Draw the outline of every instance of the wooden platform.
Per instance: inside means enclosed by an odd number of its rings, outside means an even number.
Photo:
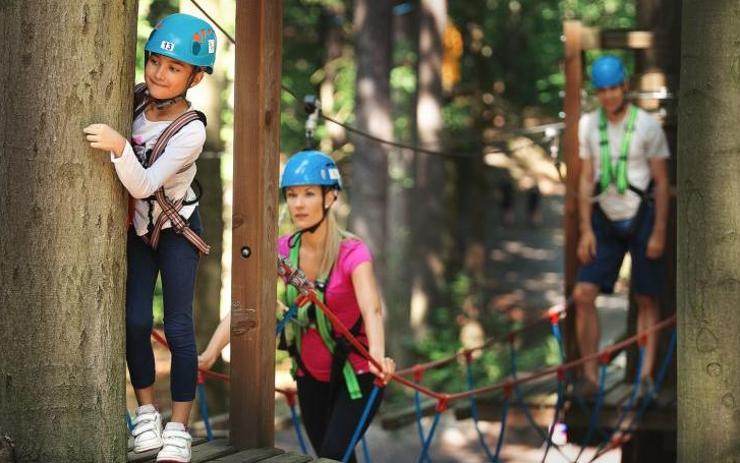
[[[293,452],[285,452],[279,449],[252,449],[237,452],[226,439],[216,439],[210,442],[197,437],[193,442],[191,463],[204,463],[208,462],[217,463],[303,463],[311,462],[326,463],[337,462],[327,459],[315,459],[311,457]],[[155,462],[157,451],[146,452],[137,454],[129,450],[127,461],[131,463],[144,463]]]

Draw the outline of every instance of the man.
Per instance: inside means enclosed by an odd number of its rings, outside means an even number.
[[[632,264],[632,285],[638,307],[637,331],[647,330],[658,321],[659,313],[657,297],[661,294],[664,275],[663,257],[669,202],[669,183],[666,160],[670,155],[666,138],[659,124],[650,115],[625,101],[627,87],[624,65],[618,57],[607,55],[599,58],[592,64],[592,82],[597,94],[600,108],[583,116],[579,128],[580,155],[582,166],[579,182],[579,219],[580,237],[577,253],[582,264],[574,291],[576,311],[576,333],[581,355],[586,356],[597,352],[600,333],[595,301],[600,292],[612,293],[626,251],[631,253]],[[657,335],[649,335],[641,374],[644,384],[651,381],[657,345]],[[593,392],[598,381],[597,359],[584,364],[582,383],[584,391]]]

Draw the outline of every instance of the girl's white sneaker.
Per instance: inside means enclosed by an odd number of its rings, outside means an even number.
[[[131,434],[134,438],[134,443],[133,452],[140,453],[161,448],[163,444],[161,416],[154,406],[150,405],[144,405],[136,408],[136,415],[133,421],[134,427]]]
[[[191,459],[191,444],[192,438],[182,423],[172,422],[168,422],[162,434],[163,446],[157,456],[156,462],[167,462],[190,463]]]

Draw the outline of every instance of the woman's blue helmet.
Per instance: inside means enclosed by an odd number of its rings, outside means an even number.
[[[622,84],[625,80],[625,69],[621,59],[613,55],[606,55],[598,58],[593,62],[591,72],[593,86],[597,89],[601,89],[611,87]]]
[[[192,15],[181,13],[176,13],[163,18],[154,28],[145,46],[145,51],[162,55],[203,69],[210,75],[213,71],[217,47],[217,38],[214,30],[209,23]]]
[[[280,182],[280,188],[283,189],[294,186],[318,185],[341,190],[341,177],[335,161],[329,156],[322,152],[314,150],[306,150],[298,152],[291,156],[285,166]]]

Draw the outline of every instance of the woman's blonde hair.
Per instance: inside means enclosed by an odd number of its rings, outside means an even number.
[[[339,254],[341,243],[344,239],[357,239],[356,236],[341,228],[337,221],[336,214],[332,207],[327,211],[327,215],[325,220],[327,229],[322,255],[320,261],[318,276],[322,277],[329,274]]]

